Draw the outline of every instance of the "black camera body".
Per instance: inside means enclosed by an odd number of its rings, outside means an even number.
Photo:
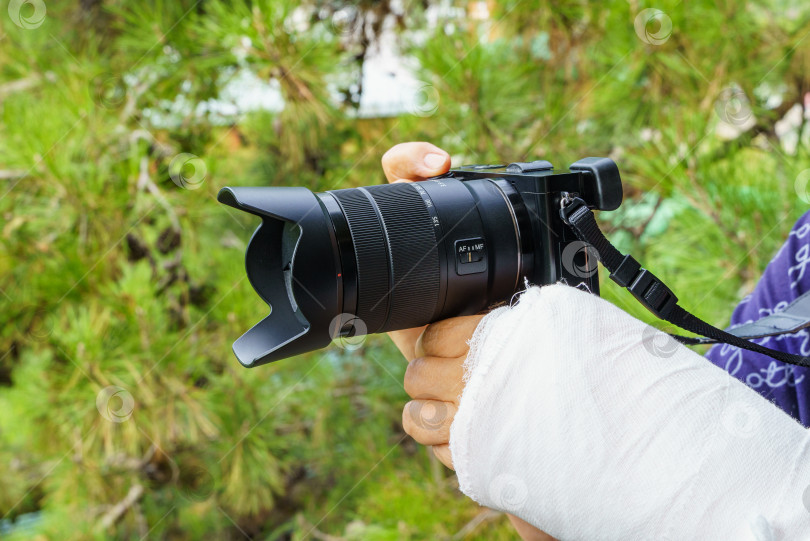
[[[559,211],[565,198],[579,196],[592,208],[609,211],[618,208],[622,199],[621,179],[616,164],[608,158],[586,158],[571,165],[568,170],[556,171],[548,161],[461,167],[422,182],[388,184],[315,193],[300,187],[222,188],[217,200],[263,218],[247,247],[246,270],[253,287],[271,307],[271,313],[234,343],[234,351],[242,365],[252,367],[327,346],[333,339],[415,327],[453,316],[474,314],[512,298],[527,282],[540,285],[564,281],[570,285],[583,285],[598,295],[598,281],[595,256],[561,220]]]

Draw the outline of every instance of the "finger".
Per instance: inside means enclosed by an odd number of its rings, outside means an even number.
[[[525,521],[511,514],[506,514],[523,541],[557,541],[556,539]]]
[[[382,158],[382,166],[388,181],[393,182],[401,179],[414,180],[422,180],[426,178],[442,174],[448,171],[450,167],[450,157],[448,153],[432,144],[425,142],[410,142],[396,145],[387,151]]]
[[[474,332],[483,315],[474,315],[451,318],[434,323],[426,328],[417,341],[415,347],[415,357],[421,357],[426,355],[441,357],[457,357],[465,355],[469,349],[467,342]]]
[[[452,470],[454,470],[449,444],[433,445],[432,447],[433,453],[443,464]]]
[[[414,400],[407,403],[403,411],[403,429],[418,442],[425,445],[436,445],[449,443],[449,433],[453,418],[457,410],[454,404],[437,400]]]
[[[404,389],[412,399],[434,399],[451,402],[458,406],[458,399],[464,387],[463,377],[464,371],[463,365],[464,356],[454,358],[432,357],[419,357],[408,364],[404,379]]]
[[[427,326],[413,328],[387,332],[388,335],[406,359],[409,362],[416,358],[415,351],[415,345],[418,338]]]

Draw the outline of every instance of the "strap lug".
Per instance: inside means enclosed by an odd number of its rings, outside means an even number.
[[[590,211],[585,201],[579,197],[570,197],[570,196],[561,200],[560,217],[565,224],[571,226],[570,217],[574,215],[577,211],[581,211],[584,207],[584,211]]]

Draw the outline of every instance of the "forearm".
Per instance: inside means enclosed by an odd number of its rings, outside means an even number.
[[[451,450],[462,490],[484,505],[507,511],[560,539],[742,539],[753,534],[749,523],[761,515],[766,527],[789,538],[810,538],[810,522],[801,498],[810,481],[810,443],[806,430],[748,388],[684,347],[668,359],[654,356],[640,344],[646,326],[606,302],[562,286],[552,286],[526,294],[516,308],[500,310],[481,323],[469,359],[470,377],[451,431]]]
[[[780,362],[764,355],[744,350],[724,344],[713,347],[706,356],[711,362],[727,371],[806,426],[810,426],[810,370]],[[797,221],[781,249],[771,261],[753,291],[735,308],[730,321],[732,326],[756,320],[780,311],[791,302],[810,289],[810,272],[806,268],[810,251],[810,212]],[[755,341],[768,347],[793,354],[810,355],[810,347],[807,330],[783,336],[777,338],[768,337]]]

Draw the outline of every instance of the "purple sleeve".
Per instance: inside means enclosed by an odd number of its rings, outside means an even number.
[[[783,310],[792,301],[810,289],[810,224],[810,212],[804,214],[794,226],[786,242],[768,265],[765,272],[752,293],[743,299],[735,309],[731,318],[731,326],[740,325]],[[727,371],[770,400],[805,426],[810,428],[810,369],[798,367],[774,360],[764,355],[747,351],[725,344],[717,344],[705,355],[711,362]],[[773,349],[805,356],[810,355],[810,333],[805,329],[794,334],[765,338],[755,341]]]

